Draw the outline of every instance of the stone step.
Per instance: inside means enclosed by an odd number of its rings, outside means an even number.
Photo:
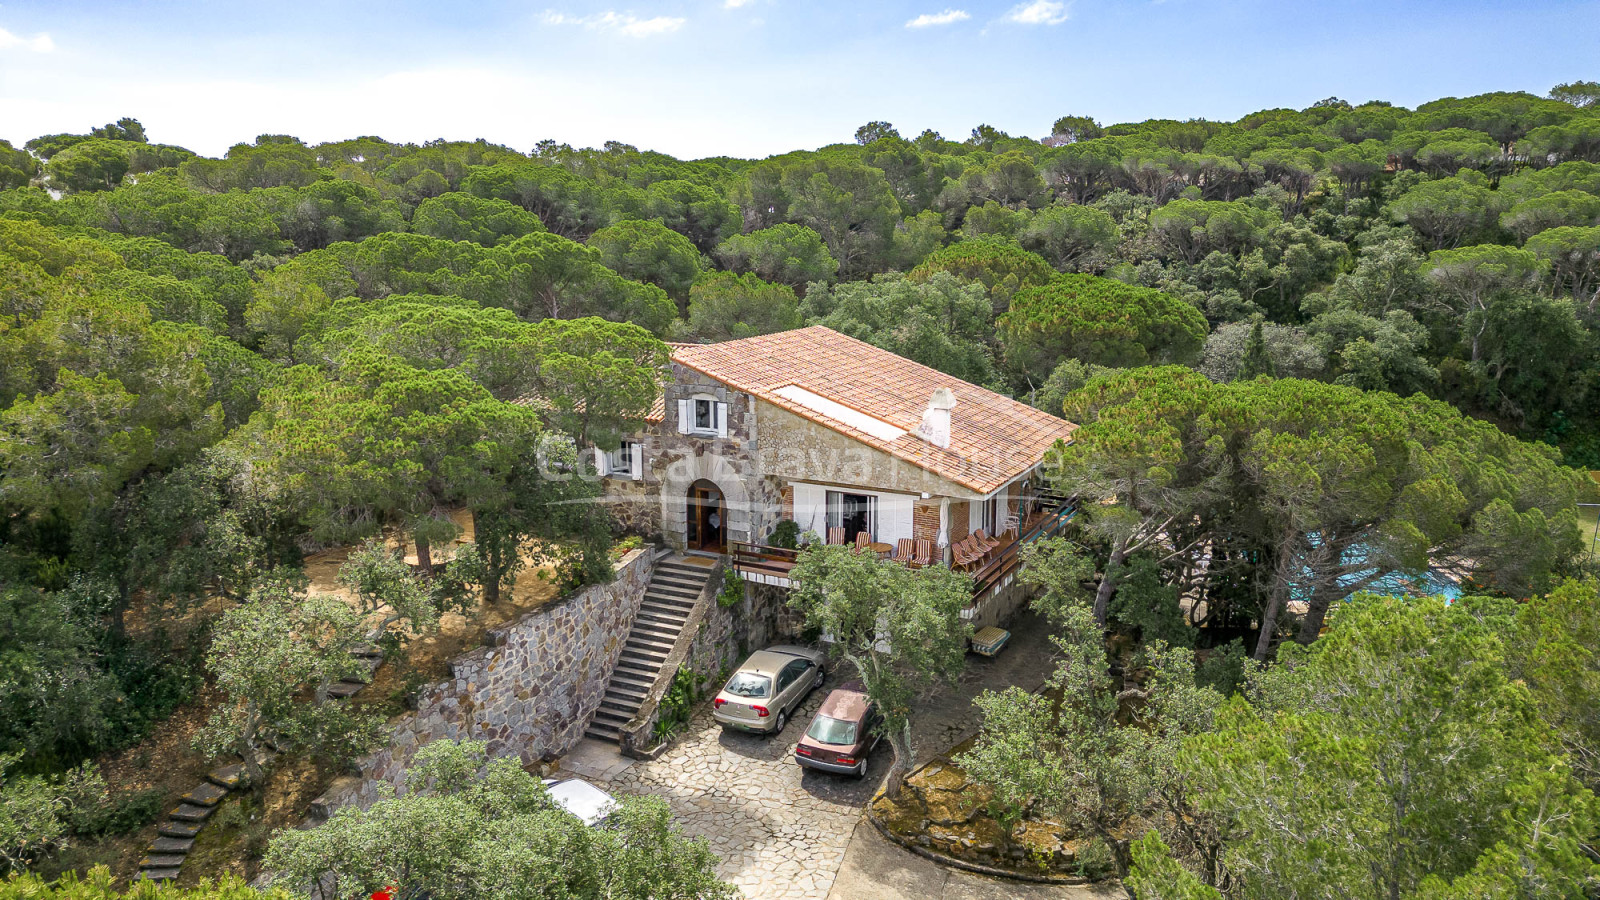
[[[228,789],[207,781],[202,783],[180,797],[183,802],[199,806],[213,807],[229,794]]]
[[[670,617],[685,620],[690,616],[690,612],[694,609],[693,605],[667,604],[651,597],[646,597],[645,601],[638,605],[638,612],[647,613],[661,617]]]
[[[242,763],[234,764],[220,767],[208,773],[207,780],[214,784],[231,790],[240,786],[244,778],[244,767]]]
[[[351,650],[352,655],[362,658],[381,659],[383,652],[381,648],[373,644],[367,643],[358,645]]]
[[[162,836],[154,839],[147,849],[146,853],[152,855],[161,854],[187,854],[195,842],[193,837],[183,838]]]
[[[183,839],[196,837],[202,826],[199,822],[193,822],[174,820],[170,820],[161,824],[158,831],[159,836]]]
[[[681,632],[683,628],[650,622],[636,620],[631,633],[645,637],[650,637],[674,643]]]
[[[671,650],[670,646],[662,647],[639,643],[630,638],[625,644],[625,652],[631,652],[637,656],[653,662],[659,665],[665,662],[667,656]]]
[[[658,573],[649,583],[651,588],[690,593],[698,595],[708,580],[679,576],[671,574]]]
[[[152,854],[143,858],[139,865],[139,869],[164,869],[181,867],[185,857],[181,854]]]
[[[143,880],[157,882],[175,881],[179,875],[180,870],[177,866],[163,869],[143,869],[134,877],[134,881]]]
[[[330,686],[328,690],[328,696],[335,699],[346,699],[354,695],[364,689],[366,685],[363,683],[354,683],[341,681]]]
[[[627,724],[631,716],[622,715],[615,711],[601,706],[596,712],[595,717],[596,722],[602,720],[619,729]]]
[[[648,694],[647,689],[633,688],[613,680],[601,702],[611,700],[621,704],[632,704],[636,710]]]
[[[599,740],[611,742],[620,740],[620,730],[602,723],[593,723],[586,732],[586,736]]]
[[[693,585],[678,585],[677,581],[651,581],[650,585],[645,590],[645,594],[658,594],[663,597],[676,597],[682,601],[688,601],[692,604],[702,590]]]
[[[646,693],[654,686],[654,680],[642,678],[632,674],[632,670],[623,671],[619,670],[612,675],[611,686],[623,685],[631,689]]]
[[[183,803],[170,813],[170,818],[182,821],[195,822],[204,822],[217,808],[213,806],[201,806]]]
[[[658,663],[653,665],[643,662],[632,662],[625,665],[619,662],[618,669],[642,680],[649,680],[653,684],[660,672],[661,667]]]
[[[639,703],[623,699],[612,699],[609,695],[600,702],[598,710],[622,717],[624,721],[629,721],[637,714],[640,707]]]
[[[641,609],[649,608],[659,611],[688,615],[694,608],[694,600],[647,593],[642,600]]]
[[[678,574],[703,581],[708,579],[716,566],[704,566],[669,560],[664,560],[657,564],[655,571]]]

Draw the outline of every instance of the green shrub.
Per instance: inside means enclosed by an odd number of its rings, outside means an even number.
[[[158,787],[109,798],[106,802],[78,811],[74,817],[72,825],[75,834],[89,837],[123,834],[139,829],[159,817],[165,806],[165,792]]]
[[[792,520],[784,519],[775,526],[769,538],[769,545],[774,547],[793,550],[798,548],[798,542],[800,531],[798,524]]]
[[[719,605],[726,608],[739,605],[744,598],[744,592],[745,580],[730,568],[724,568],[724,584],[718,596]]]

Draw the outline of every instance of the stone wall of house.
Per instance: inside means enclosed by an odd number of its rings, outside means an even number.
[[[603,482],[604,489],[603,502],[614,518],[623,533],[637,535],[652,543],[662,542],[661,507],[659,496],[659,483],[652,483],[648,480],[637,480],[607,477]]]
[[[416,711],[393,720],[386,746],[358,762],[361,775],[340,779],[315,805],[322,815],[352,803],[365,806],[377,799],[380,783],[403,789],[406,770],[421,745],[441,739],[485,741],[492,757],[518,757],[525,765],[569,750],[581,738],[601,700],[654,568],[654,556],[650,549],[632,551],[618,563],[614,582],[590,586],[491,632],[486,645],[451,661],[451,678],[420,689]]]
[[[687,495],[694,482],[704,480],[713,483],[722,494],[725,513],[724,535],[731,541],[761,541],[781,517],[781,486],[775,479],[763,478],[754,399],[690,368],[674,362],[671,381],[664,388],[665,418],[645,446],[646,483],[658,484],[659,519],[665,544],[683,550],[687,540]],[[727,438],[679,433],[678,401],[691,399],[703,395],[728,404]]]
[[[932,541],[938,543],[940,535],[940,501],[936,499],[915,501],[913,509],[913,535],[915,539]]]

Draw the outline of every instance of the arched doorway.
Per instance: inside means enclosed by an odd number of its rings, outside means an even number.
[[[701,478],[690,485],[687,496],[687,521],[686,544],[689,549],[721,554],[725,552],[728,515],[726,499],[715,483]]]

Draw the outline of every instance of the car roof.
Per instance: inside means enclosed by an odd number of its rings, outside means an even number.
[[[862,718],[871,702],[864,693],[843,689],[836,689],[827,696],[818,711],[818,715],[825,715],[832,718],[850,721],[856,721]]]
[[[592,826],[600,822],[610,813],[616,802],[612,796],[588,782],[576,778],[557,781],[547,781],[546,786],[553,801],[560,807],[583,821],[585,825]]]
[[[796,659],[803,659],[807,657],[785,653],[769,649],[755,652],[740,667],[739,671],[744,672],[756,671],[766,675],[775,673]]]

